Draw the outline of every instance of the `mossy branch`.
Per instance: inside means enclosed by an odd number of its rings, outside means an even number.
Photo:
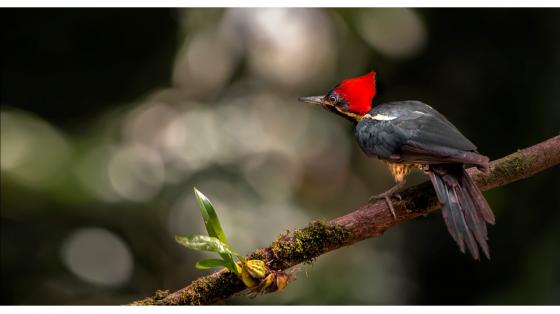
[[[284,270],[303,262],[308,262],[325,253],[363,240],[381,235],[390,227],[434,211],[441,207],[429,181],[410,188],[401,193],[402,200],[393,202],[398,218],[393,218],[385,201],[370,202],[350,213],[327,222],[312,222],[306,227],[282,236],[266,248],[258,249],[247,257],[266,261],[272,270]],[[531,147],[524,149],[492,162],[488,172],[483,173],[473,168],[467,170],[481,190],[488,190],[526,178],[560,163],[560,136],[556,136]],[[237,276],[230,272],[223,270],[197,279],[187,286],[175,292],[157,291],[154,296],[133,302],[132,305],[170,305],[193,304],[214,304],[244,290],[245,286]]]

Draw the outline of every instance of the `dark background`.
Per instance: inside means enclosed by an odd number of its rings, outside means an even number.
[[[176,290],[202,274],[192,263],[205,254],[186,251],[173,242],[172,234],[204,232],[190,188],[197,186],[216,203],[226,231],[243,254],[268,243],[286,229],[300,227],[311,219],[329,219],[343,214],[391,185],[391,178],[379,163],[364,157],[353,141],[351,126],[326,112],[295,102],[298,96],[324,93],[339,80],[375,69],[379,83],[378,102],[419,98],[445,114],[486,156],[495,159],[558,134],[560,117],[560,11],[556,9],[324,9],[292,9],[304,13],[279,15],[272,11],[200,9],[1,9],[1,73],[2,137],[1,208],[1,304],[123,304],[148,295],[158,288]],[[497,216],[497,224],[489,230],[492,260],[477,262],[460,253],[448,234],[439,213],[398,226],[379,239],[369,240],[319,258],[313,267],[306,266],[285,292],[252,300],[239,296],[225,303],[233,304],[557,304],[560,299],[560,234],[559,173],[557,167],[528,179],[484,193]],[[196,125],[191,131],[200,149],[213,149],[216,162],[190,158],[192,145],[174,156],[192,163],[178,167],[155,132],[179,114]],[[248,153],[234,144],[237,158],[219,142],[221,125],[235,115],[237,125],[226,130],[261,147]],[[70,263],[67,249],[80,230],[92,231],[93,246],[78,242],[76,252],[90,251],[99,260]],[[408,49],[397,37],[409,27],[421,27],[419,47]],[[368,38],[368,28],[376,26],[387,36],[377,36],[397,49],[389,52]],[[271,27],[269,33],[257,34],[255,24],[238,25],[244,13]],[[95,176],[124,166],[92,189],[87,188]],[[304,73],[290,67],[300,58],[304,60],[315,60]],[[306,48],[306,36],[325,36]],[[120,163],[110,161],[121,149],[127,150]],[[166,176],[155,189],[151,175],[158,178],[163,170]],[[260,122],[265,137],[247,127]],[[137,140],[152,151],[127,145]],[[322,31],[289,31],[298,27]],[[190,66],[181,67],[185,52]],[[202,54],[188,51],[196,44]],[[289,47],[304,46],[291,55]],[[104,235],[116,246],[104,245]],[[189,120],[191,111],[203,114]],[[121,266],[122,253],[130,260]],[[427,179],[418,173],[414,182]],[[96,273],[107,280],[95,281]],[[185,205],[176,213],[177,202]],[[322,135],[323,145],[314,141]]]

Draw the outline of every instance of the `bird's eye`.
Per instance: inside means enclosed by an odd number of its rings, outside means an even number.
[[[337,98],[335,95],[330,95],[329,97],[329,101],[333,103],[336,103],[338,99]]]

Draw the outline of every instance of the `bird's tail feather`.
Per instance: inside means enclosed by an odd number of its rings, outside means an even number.
[[[459,246],[460,250],[464,253],[466,247],[474,259],[480,259],[479,246],[487,258],[490,258],[487,233],[486,223],[494,224],[495,220],[493,213],[483,195],[465,170],[462,164],[440,164],[430,166],[429,175],[436,192],[438,199],[443,205],[442,212],[445,222],[450,233]]]

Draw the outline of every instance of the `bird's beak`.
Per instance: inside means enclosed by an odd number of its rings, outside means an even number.
[[[324,106],[325,106],[326,102],[324,100],[325,95],[321,96],[316,96],[304,97],[300,97],[297,99],[301,102],[302,102],[319,105]]]
[[[326,110],[333,112],[346,118],[352,121],[358,121],[362,118],[360,115],[347,111],[336,105],[331,103],[327,100],[325,95],[320,96],[300,97],[297,99],[302,102],[318,105],[322,106]]]

